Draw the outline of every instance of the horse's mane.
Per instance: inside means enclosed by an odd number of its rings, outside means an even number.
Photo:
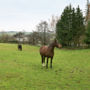
[[[47,47],[53,47],[54,42],[53,42]]]

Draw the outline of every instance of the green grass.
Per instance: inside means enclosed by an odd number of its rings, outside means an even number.
[[[49,69],[43,68],[42,69],[41,62],[41,58],[39,54],[39,47],[36,47],[27,45],[23,45],[23,51],[21,52],[17,50],[17,45],[13,44],[0,44],[0,90],[90,90],[90,49],[82,50],[63,50],[55,49],[55,55],[53,61],[53,67],[52,69],[48,68]]]

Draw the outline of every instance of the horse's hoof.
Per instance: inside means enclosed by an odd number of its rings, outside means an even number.
[[[46,66],[44,62],[42,65],[44,68]]]

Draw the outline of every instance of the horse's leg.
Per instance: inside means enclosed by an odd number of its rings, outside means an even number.
[[[42,60],[42,65],[44,68],[45,64],[45,57],[43,56],[41,56]]]
[[[43,58],[43,66],[45,66],[45,55]]]
[[[43,56],[41,56],[42,60],[42,67],[43,65]]]
[[[52,67],[52,62],[53,58],[51,58],[50,67],[51,69]]]
[[[46,68],[48,68],[48,56],[47,59]]]

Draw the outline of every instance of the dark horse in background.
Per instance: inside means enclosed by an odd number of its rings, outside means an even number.
[[[18,50],[22,51],[22,45],[20,44],[18,44]]]
[[[50,64],[50,68],[52,68],[52,62],[54,54],[54,49],[55,47],[60,48],[62,47],[62,45],[58,43],[56,39],[48,46],[42,46],[40,49],[40,53],[42,60],[42,65],[45,66],[45,57],[47,57],[46,68],[48,68],[48,59],[51,58]]]

